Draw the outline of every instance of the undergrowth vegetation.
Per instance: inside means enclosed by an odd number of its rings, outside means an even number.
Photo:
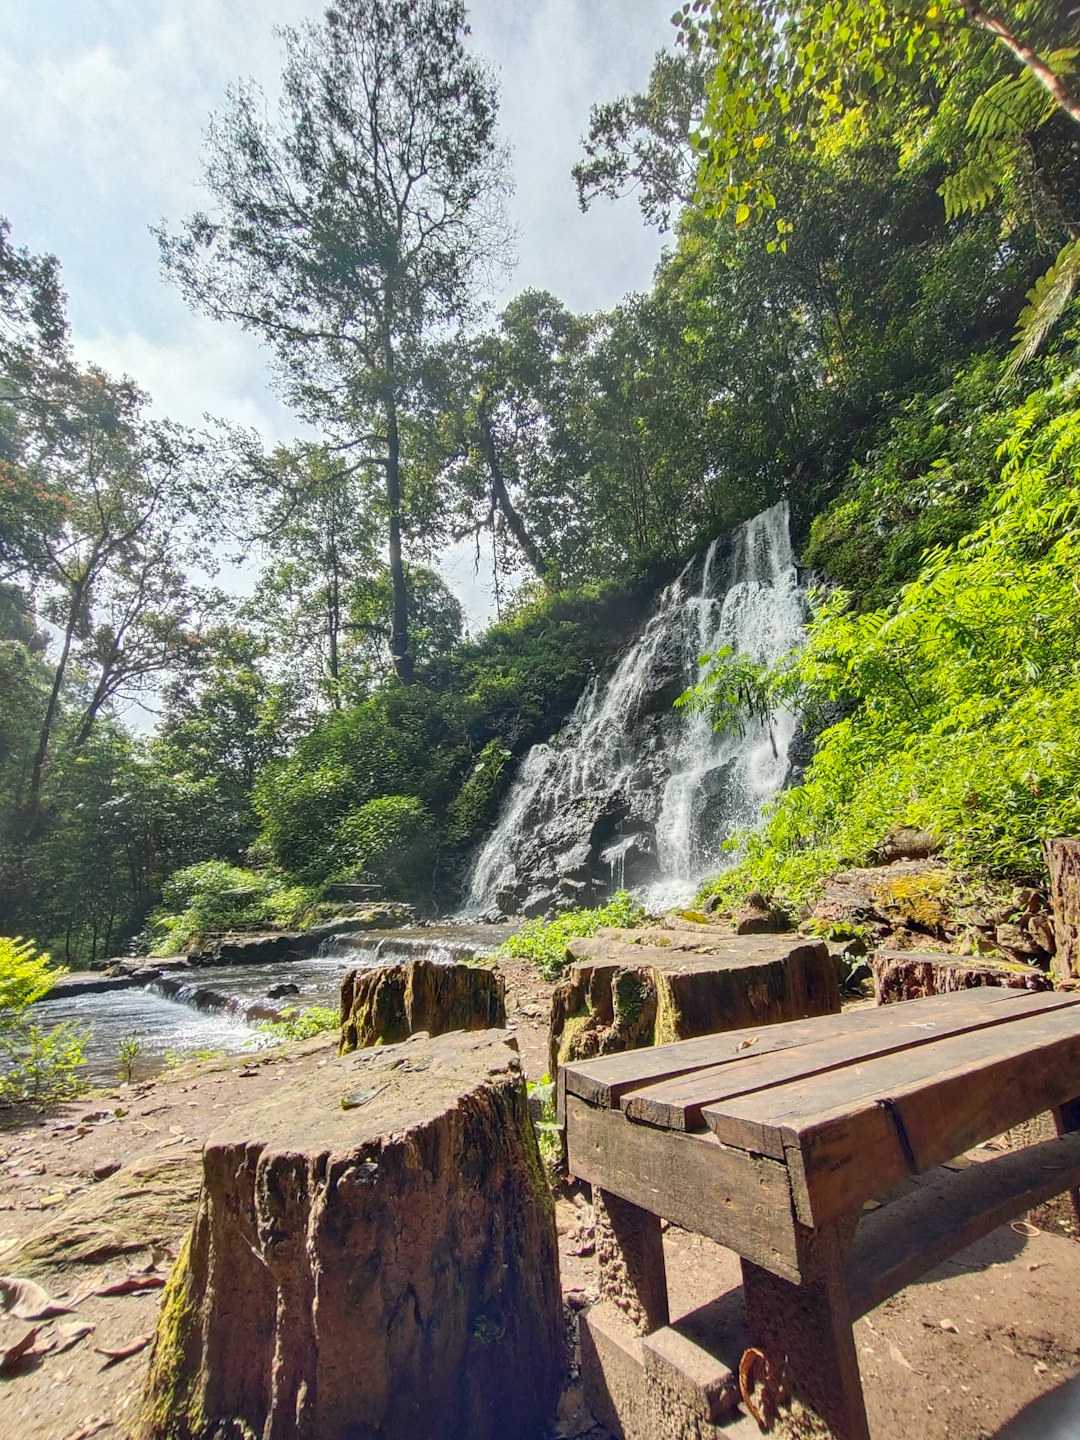
[[[860,612],[844,589],[820,597],[805,649],[757,679],[759,687],[812,722],[826,715],[843,716],[823,730],[803,783],[781,794],[762,830],[739,838],[743,854],[737,866],[704,888],[731,898],[753,888],[792,902],[806,901],[831,871],[866,859],[894,826],[908,826],[933,834],[956,866],[1025,880],[1039,875],[1043,840],[1080,829],[1080,502],[1080,376],[1074,372],[984,423],[1003,432],[979,524],[952,544],[932,548],[890,605]],[[710,685],[723,702],[731,698],[723,663]]]
[[[636,925],[645,915],[644,905],[638,897],[627,891],[619,890],[604,907],[575,909],[560,915],[550,921],[535,919],[526,921],[518,931],[504,942],[497,953],[531,959],[546,979],[556,979],[567,964],[566,946],[569,940],[577,937],[593,935],[602,927],[623,927]]]
[[[155,956],[179,953],[200,933],[261,924],[293,925],[300,923],[317,899],[317,890],[290,882],[272,873],[251,870],[221,861],[205,861],[177,871],[164,885],[162,904],[150,921],[150,950]]]
[[[27,1019],[34,1002],[46,996],[66,970],[51,967],[49,955],[37,953],[32,943],[21,938],[0,936],[0,1102],[22,1099],[54,1101],[76,1093],[84,1086],[80,1075],[86,1038],[81,1028],[67,1021],[47,1029]]]

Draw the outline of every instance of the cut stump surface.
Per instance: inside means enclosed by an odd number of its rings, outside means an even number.
[[[206,1141],[202,1185],[197,1218],[164,1294],[139,1431],[140,1440],[204,1440],[222,1425],[245,1425],[263,1440],[342,1440],[377,1436],[381,1440],[482,1440],[543,1435],[554,1410],[562,1374],[562,1322],[553,1210],[528,1113],[518,1056],[506,1031],[425,1036],[331,1061],[284,1092],[236,1114]]]

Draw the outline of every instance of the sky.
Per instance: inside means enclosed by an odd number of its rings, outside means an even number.
[[[283,53],[273,28],[321,16],[323,0],[0,0],[0,210],[11,222],[13,243],[60,257],[77,353],[117,374],[129,374],[152,395],[159,413],[195,425],[207,414],[258,427],[269,443],[289,440],[300,428],[270,389],[264,352],[254,338],[190,312],[176,290],[161,278],[151,224],[172,223],[209,204],[199,184],[202,137],[230,82],[253,77],[273,96]],[[515,190],[509,209],[517,234],[518,266],[494,301],[497,307],[526,287],[546,288],[578,311],[609,308],[629,292],[648,287],[662,239],[644,225],[633,199],[598,204],[581,215],[570,174],[592,104],[644,87],[655,52],[672,44],[671,0],[476,0],[470,5],[471,47],[492,65],[500,81],[502,135],[511,148]],[[439,561],[475,629],[493,613],[486,575],[474,575],[470,549],[461,545]]]

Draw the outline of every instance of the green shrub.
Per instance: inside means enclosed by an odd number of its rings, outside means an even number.
[[[624,890],[616,893],[604,907],[593,909],[578,909],[567,912],[550,921],[539,919],[526,921],[520,930],[506,940],[496,953],[531,959],[546,978],[555,979],[566,966],[566,943],[573,938],[595,934],[600,928],[632,926],[640,922],[645,913],[643,903],[630,892]]]
[[[84,1086],[79,1074],[83,1061],[86,1031],[68,1022],[47,1029],[26,1021],[26,1012],[35,1001],[44,997],[66,970],[51,968],[48,954],[37,954],[31,941],[0,936],[0,1100],[28,1098],[40,1101],[58,1099],[77,1093]]]
[[[432,817],[416,796],[388,795],[370,800],[340,823],[331,847],[338,875],[360,874],[398,897],[407,898],[422,892],[429,883],[434,850],[434,826]]]
[[[278,1020],[261,1022],[258,1028],[281,1041],[304,1039],[337,1029],[340,1023],[339,1009],[335,1007],[312,1005],[302,1009],[292,1007],[282,1012]]]
[[[236,925],[265,924],[292,926],[301,922],[319,896],[316,889],[291,884],[279,876],[235,866],[223,861],[207,861],[180,869],[164,884],[162,904],[150,920],[151,953],[159,956],[181,951],[199,933],[228,929]]]

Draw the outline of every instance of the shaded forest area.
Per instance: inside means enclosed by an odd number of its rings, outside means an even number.
[[[1075,286],[1080,274],[1080,118],[1076,39],[1057,5],[1013,3],[993,16],[953,0],[907,7],[839,0],[822,7],[716,0],[685,5],[642,93],[594,108],[574,177],[583,206],[620,196],[670,233],[652,288],[603,314],[573,315],[554,295],[525,291],[493,318],[485,298],[510,252],[495,81],[469,51],[465,7],[454,0],[341,0],[320,23],[283,31],[283,106],[269,113],[253,84],[229,94],[210,126],[203,178],[216,208],[161,227],[162,269],[194,307],[265,342],[282,398],[320,438],[266,453],[257,435],[223,421],[199,433],[154,417],[139,385],[73,359],[59,263],[18,246],[18,216],[0,230],[0,933],[28,935],[68,963],[182,942],[191,929],[241,919],[295,921],[317,904],[326,882],[361,877],[433,906],[455,903],[468,854],[491,821],[516,757],[553,732],[646,613],[655,587],[712,537],[785,496],[809,563],[838,588],[823,600],[805,655],[769,678],[771,703],[796,703],[822,736],[805,784],[787,794],[732,883],[803,897],[831,867],[859,860],[897,822],[938,830],[965,864],[1030,875],[1044,835],[1080,828],[1080,614],[1075,588],[1080,512]],[[500,622],[473,640],[434,562],[449,542],[470,535],[491,548],[502,593]],[[258,574],[250,599],[222,590],[215,572],[236,557]],[[132,700],[158,712],[153,735],[138,734],[124,717]]]

